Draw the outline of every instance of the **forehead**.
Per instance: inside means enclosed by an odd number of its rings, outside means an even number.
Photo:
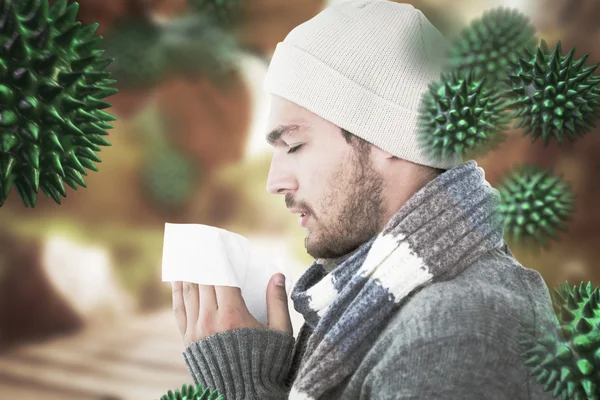
[[[278,144],[284,139],[288,139],[300,136],[308,130],[307,126],[303,124],[281,124],[283,125],[278,125],[269,132],[266,137],[267,142],[272,146],[276,146]]]

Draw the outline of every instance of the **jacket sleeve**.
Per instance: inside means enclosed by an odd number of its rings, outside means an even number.
[[[241,328],[212,335],[187,347],[183,354],[187,367],[196,385],[201,384],[217,390],[228,400],[241,400],[270,399],[275,400],[286,399],[290,389],[287,385],[287,378],[290,368],[295,340],[293,335],[272,330],[257,328]]]
[[[552,391],[544,393],[543,386],[529,376],[520,340],[534,322],[531,303],[526,299],[495,292],[492,288],[488,291],[465,290],[462,294],[450,289],[431,296],[424,296],[393,321],[394,325],[381,348],[381,357],[374,365],[365,380],[361,398],[405,400],[428,399],[463,400],[525,400],[552,399]]]

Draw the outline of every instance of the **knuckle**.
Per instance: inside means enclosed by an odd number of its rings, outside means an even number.
[[[228,308],[224,308],[220,309],[220,320],[225,322],[228,321],[235,321],[239,319],[240,317],[240,313],[238,309],[230,307],[226,307]]]
[[[184,311],[181,307],[177,306],[176,305],[173,309],[174,315],[177,317],[184,315]]]
[[[239,310],[235,308],[224,308],[220,314],[219,322],[219,326],[221,330],[232,330],[237,328],[241,325],[242,316]]]
[[[276,291],[275,296],[275,298],[282,302],[287,302],[287,295],[281,291]]]
[[[209,328],[212,326],[213,322],[213,317],[211,313],[202,313],[199,319],[199,323],[203,330],[204,329]]]
[[[195,284],[186,282],[183,286],[183,294],[185,295],[189,295],[192,291],[194,289],[194,285]]]
[[[234,330],[238,328],[238,324],[236,324],[232,322],[227,322],[221,327],[221,331],[224,332]]]
[[[199,339],[196,340],[200,340],[200,338],[205,338],[212,335],[212,334],[216,333],[216,329],[212,325],[208,324],[210,325],[203,325],[198,328],[198,334],[196,335]]]
[[[219,324],[219,331],[223,331],[221,332],[232,330],[237,328],[238,324],[236,321],[230,320],[221,320]]]
[[[188,333],[186,333],[183,338],[185,344],[189,346],[191,344],[197,341],[195,337],[192,335]]]

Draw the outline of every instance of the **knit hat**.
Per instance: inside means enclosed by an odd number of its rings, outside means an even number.
[[[442,60],[448,45],[441,33],[432,25],[422,13],[411,5],[384,0],[349,0],[326,8],[311,19],[297,26],[277,45],[268,69],[264,84],[265,91],[289,100],[395,156],[419,164],[448,170],[462,162],[461,155],[445,159],[435,158],[421,149],[418,139],[419,104],[431,81],[440,80]]]

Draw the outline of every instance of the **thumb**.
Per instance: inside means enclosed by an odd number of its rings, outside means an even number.
[[[278,273],[271,277],[267,291],[267,303],[268,325],[269,329],[271,329],[292,334],[293,332],[288,306],[288,301],[285,286],[285,275]],[[281,286],[276,285],[277,277],[281,278]]]

